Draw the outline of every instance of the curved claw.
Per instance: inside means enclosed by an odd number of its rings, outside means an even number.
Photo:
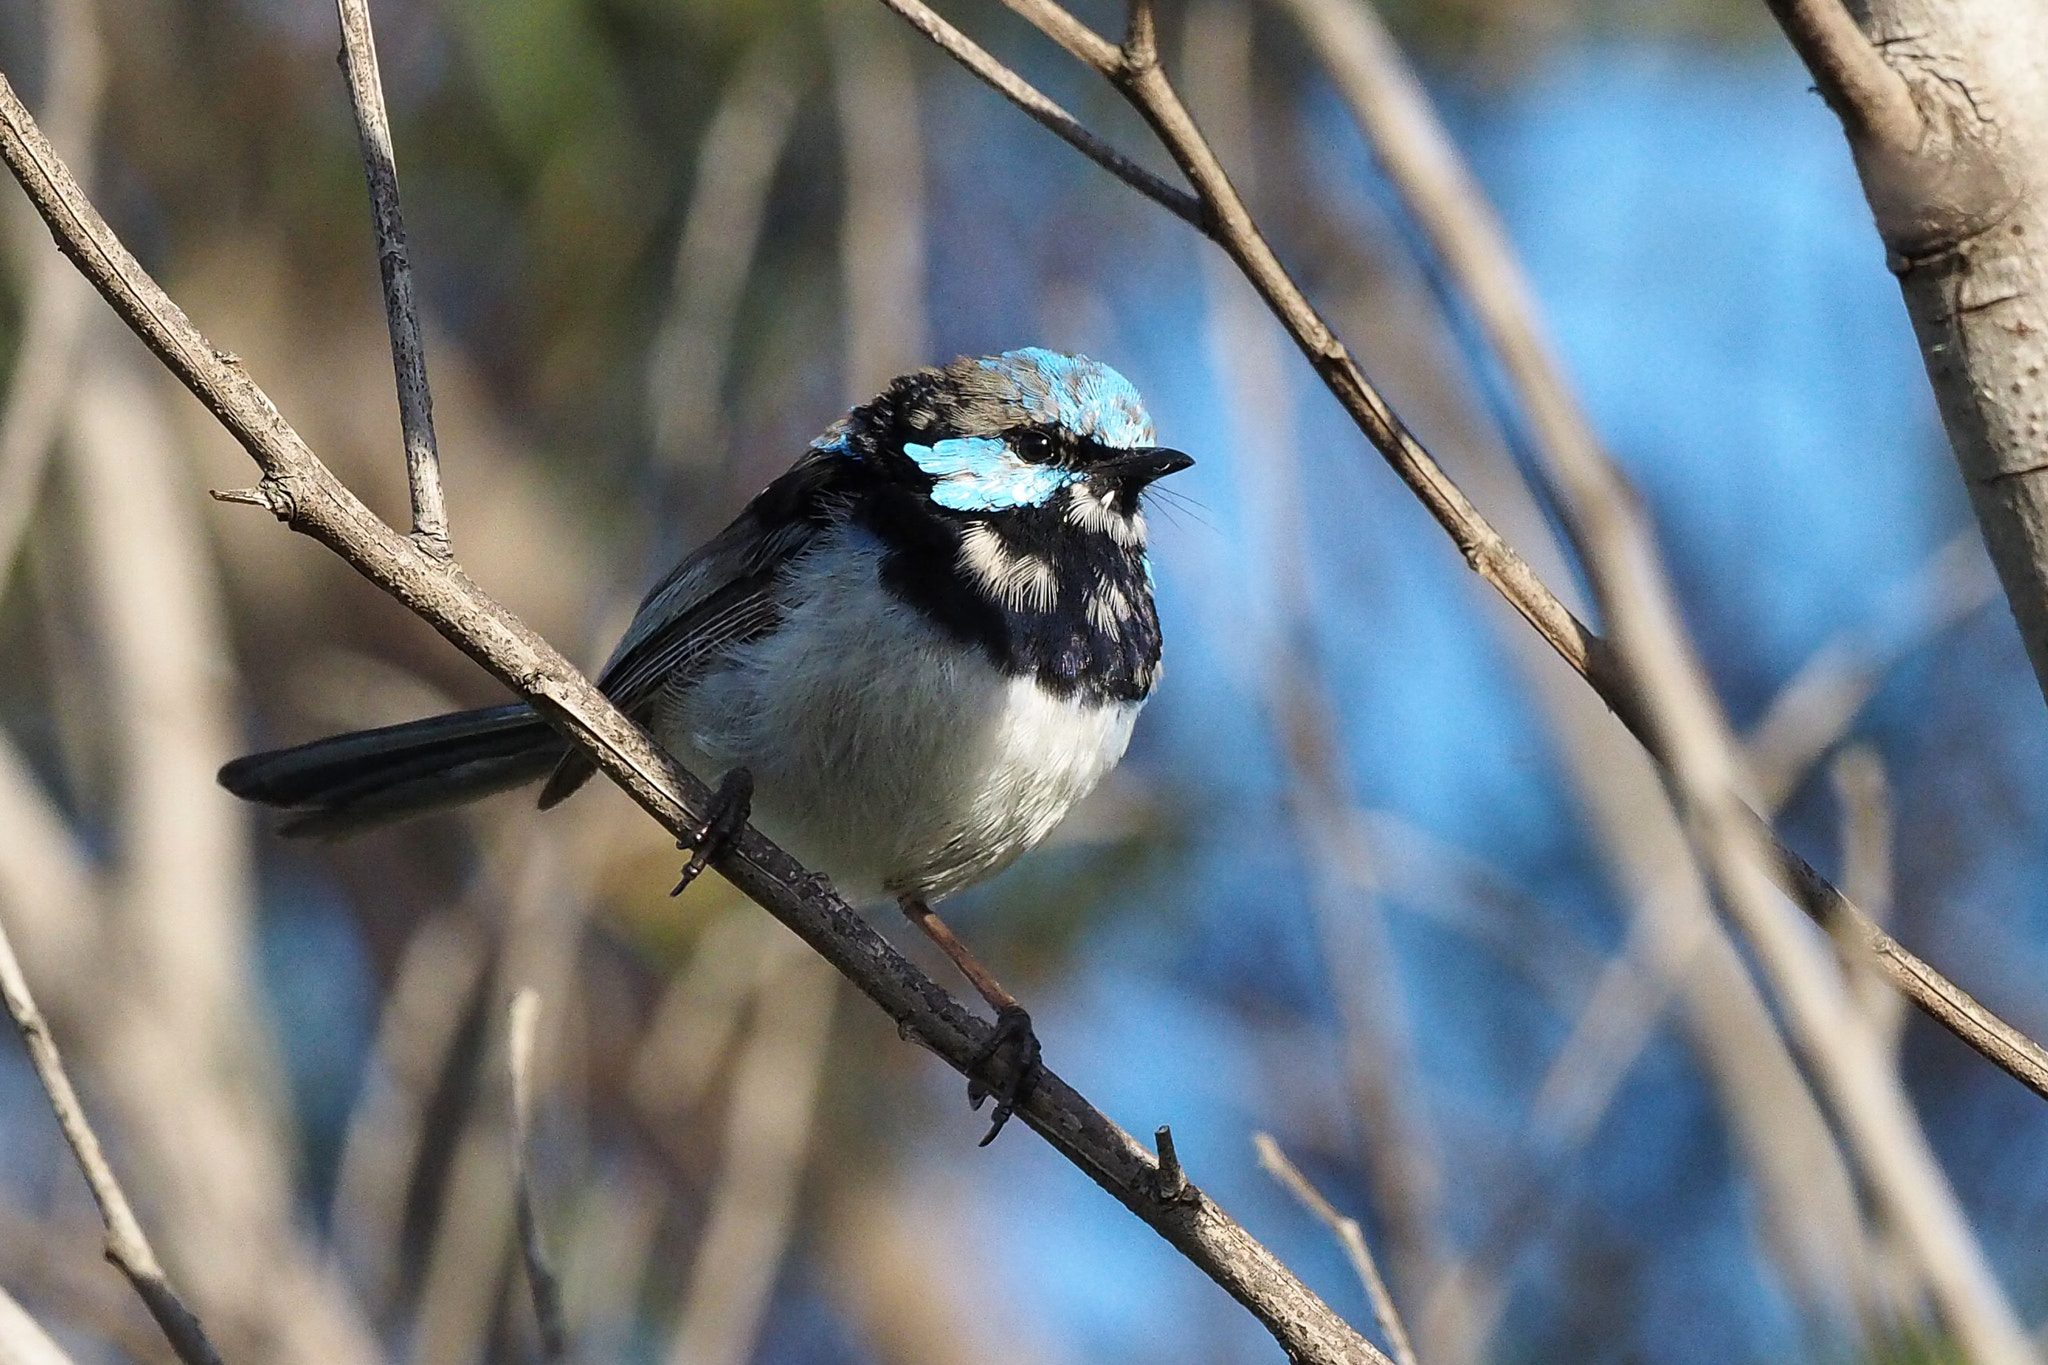
[[[742,766],[724,773],[715,791],[704,821],[693,841],[677,847],[691,847],[693,852],[670,896],[678,896],[705,870],[709,863],[749,820],[754,786],[750,771]]]
[[[996,1100],[990,1128],[978,1145],[986,1146],[996,1138],[1018,1106],[1028,1101],[1042,1070],[1040,1045],[1026,1009],[1014,1004],[999,1008],[993,1030],[970,1064],[969,1102],[978,1111],[984,1101],[992,1097]],[[994,1081],[981,1080],[982,1073],[993,1064]]]

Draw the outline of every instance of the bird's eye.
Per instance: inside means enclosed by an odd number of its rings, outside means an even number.
[[[1027,461],[1042,462],[1051,459],[1054,452],[1052,439],[1045,431],[1034,429],[1025,429],[1015,433],[1011,439],[1012,447],[1019,456]]]

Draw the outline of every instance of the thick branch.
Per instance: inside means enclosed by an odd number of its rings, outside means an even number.
[[[391,131],[383,95],[367,0],[336,0],[343,45],[341,58],[355,115],[369,192],[391,343],[404,442],[415,539],[431,553],[445,560],[451,553],[421,326],[404,232]]]
[[[63,249],[142,340],[244,446],[263,472],[263,483],[240,499],[262,503],[295,530],[321,541],[529,702],[673,835],[694,838],[708,803],[709,790],[687,773],[538,635],[479,589],[455,563],[438,559],[376,518],[311,451],[233,356],[216,350],[130,255],[80,191],[6,80],[0,77],[0,151]],[[1388,1365],[1386,1359],[1306,1288],[1273,1254],[1192,1184],[1168,1199],[1159,1193],[1159,1166],[1152,1154],[1049,1071],[1017,1116],[1250,1310],[1295,1361]],[[797,934],[897,1022],[899,1029],[966,1075],[991,1030],[900,954],[827,884],[749,827],[713,863],[724,877]]]
[[[2048,419],[2048,191],[2040,172],[2048,162],[2048,7],[1991,0],[1862,0],[1860,29],[1842,0],[1771,0],[1772,9],[1843,125],[1872,213],[1901,289],[1957,464],[2040,687],[2048,697],[2048,463],[2041,450]]]

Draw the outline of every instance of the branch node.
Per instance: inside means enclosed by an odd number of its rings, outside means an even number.
[[[209,496],[218,502],[258,507],[271,513],[281,521],[289,522],[295,510],[295,502],[282,487],[267,479],[255,487],[238,489],[209,489]]]
[[[1158,1155],[1157,1198],[1164,1203],[1186,1202],[1192,1197],[1193,1189],[1179,1160],[1169,1125],[1160,1125],[1156,1131],[1155,1138]]]
[[[424,555],[444,564],[453,562],[452,546],[445,530],[437,531],[417,528],[408,534],[411,541]]]
[[[1153,70],[1159,63],[1155,12],[1152,0],[1131,0],[1128,13],[1126,34],[1118,54],[1122,75],[1126,78],[1134,78]]]

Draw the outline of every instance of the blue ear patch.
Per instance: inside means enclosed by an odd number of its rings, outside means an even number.
[[[903,452],[937,482],[930,495],[935,504],[957,511],[978,512],[1041,505],[1078,476],[1073,471],[1023,461],[1000,439],[985,437],[944,439],[932,445],[906,444]]]

